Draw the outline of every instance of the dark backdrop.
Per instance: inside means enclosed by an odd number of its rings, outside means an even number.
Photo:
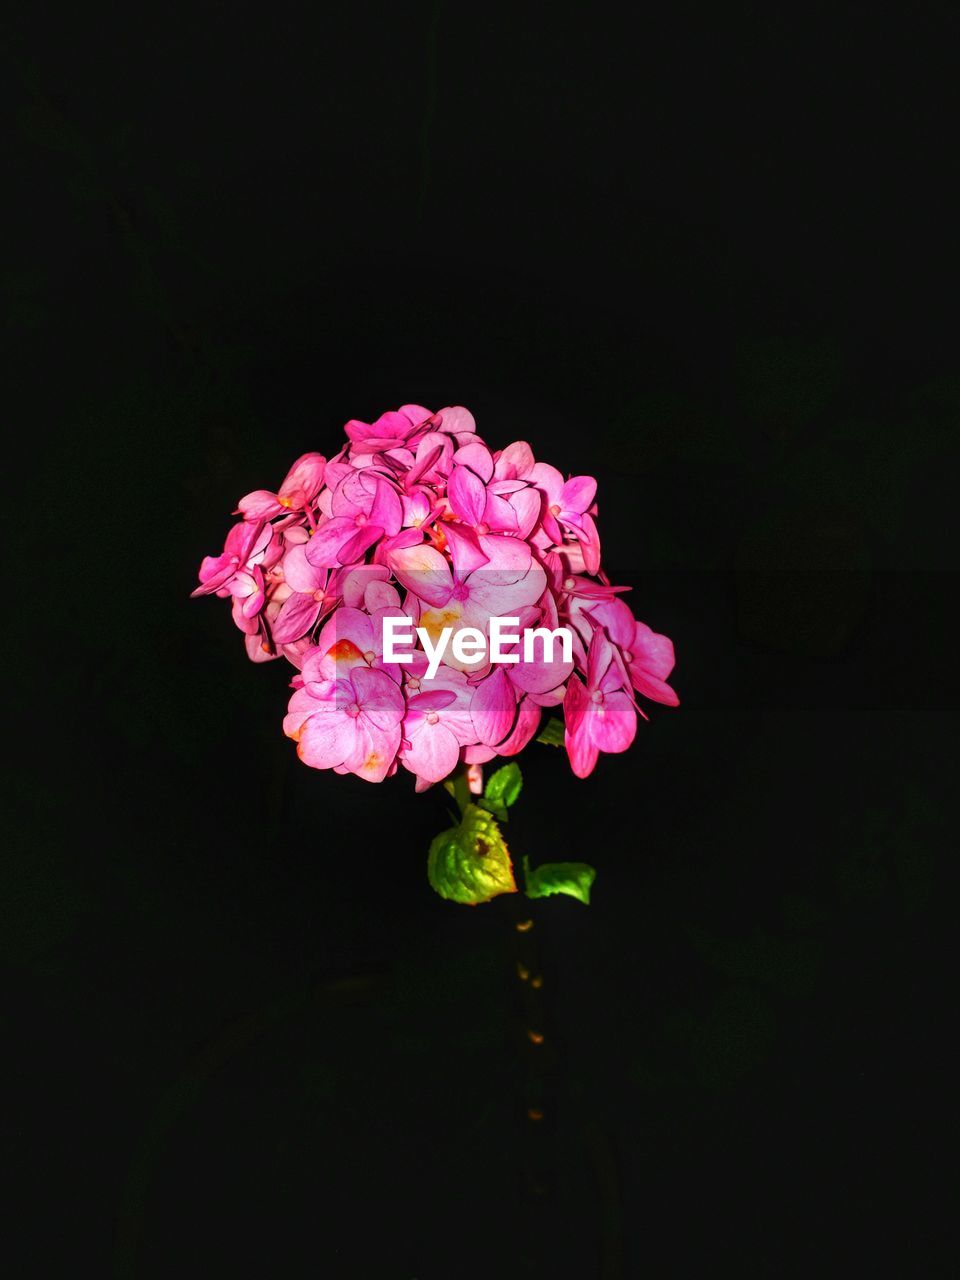
[[[28,1251],[11,1274],[436,1278],[690,1276],[709,1268],[760,1276],[866,1273],[899,1254],[914,1275],[935,1273],[940,1112],[931,1104],[946,949],[935,923],[951,713],[945,624],[957,560],[950,549],[958,405],[948,71],[958,32],[952,6],[731,6],[642,11],[413,5],[74,11],[15,23],[8,41],[10,268],[5,347],[17,400],[15,432],[9,687],[24,721],[6,770],[14,788],[4,944],[10,956],[10,1172]],[[531,745],[510,844],[533,858],[586,857],[600,868],[592,904],[540,902],[548,1113],[532,1148],[524,1115],[524,1028],[504,903],[464,910],[435,898],[425,880],[426,846],[447,818],[442,794],[415,797],[407,774],[378,787],[304,769],[279,731],[290,668],[249,666],[222,602],[187,600],[201,555],[216,552],[239,494],[276,484],[299,452],[336,449],[343,422],[407,402],[468,404],[494,447],[522,437],[563,470],[598,476],[605,557],[643,619],[675,638],[680,710],[654,708],[633,749],[579,783],[553,749]]]

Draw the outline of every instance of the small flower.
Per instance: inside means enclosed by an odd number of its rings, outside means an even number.
[[[239,605],[240,614],[245,619],[254,618],[264,603],[265,593],[262,567],[275,534],[269,524],[243,522],[234,525],[227,536],[222,555],[215,557],[204,557],[199,574],[201,585],[191,593],[193,597],[210,594],[232,597]]]
[[[477,736],[471,713],[474,692],[463,673],[445,667],[431,680],[413,674],[407,686],[407,710],[403,723],[403,744],[399,762],[425,782],[439,782],[458,765],[463,747],[476,742]]]
[[[587,777],[594,769],[600,752],[617,753],[625,751],[631,744],[636,732],[637,715],[632,699],[624,689],[622,673],[616,661],[613,646],[598,626],[593,635],[588,654],[585,683],[575,674],[568,683],[564,704],[566,726],[565,743],[573,772],[581,778]]]
[[[298,756],[309,766],[320,769],[336,768],[373,782],[382,781],[394,763],[401,739],[401,723],[404,712],[404,699],[396,682],[384,672],[361,665],[351,669],[337,679],[307,682],[291,696],[283,731],[298,742]]]
[[[317,453],[309,453],[301,456],[294,464],[276,493],[257,489],[240,500],[236,514],[243,514],[245,520],[258,521],[301,511],[313,502],[322,487],[326,462],[325,458]]]
[[[594,606],[591,610],[592,617],[605,628],[612,641],[619,647],[622,660],[634,688],[637,692],[653,701],[670,706],[679,706],[679,697],[666,682],[675,665],[674,646],[669,637],[654,632],[650,627],[634,618],[628,606],[620,600],[609,600]]]
[[[403,524],[403,508],[396,489],[385,477],[366,470],[357,470],[343,476],[332,496],[332,517],[318,527],[305,550],[306,559],[312,566],[331,568],[361,563],[366,552],[386,535],[398,534]]]

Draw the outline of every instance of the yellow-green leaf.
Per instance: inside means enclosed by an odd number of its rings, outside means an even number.
[[[489,901],[496,896],[517,891],[509,852],[494,817],[472,803],[467,805],[460,824],[443,832],[432,841],[428,857],[428,878],[431,885],[440,896],[459,903],[473,905]]]

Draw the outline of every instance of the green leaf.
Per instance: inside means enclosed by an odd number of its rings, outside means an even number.
[[[546,725],[537,736],[536,741],[553,746],[562,746],[564,742],[564,722],[560,717],[552,716],[548,720]]]
[[[507,821],[507,808],[515,803],[522,789],[522,776],[518,765],[512,762],[491,774],[485,787],[481,806],[495,814],[500,821]]]
[[[571,896],[589,906],[591,888],[596,876],[596,870],[588,864],[580,862],[564,862],[543,864],[536,868],[531,868],[528,859],[524,857],[524,872],[526,884],[526,895],[531,898],[537,898],[560,894]]]
[[[500,894],[518,892],[509,853],[496,821],[491,815],[473,804],[467,804],[460,824],[443,832],[432,841],[428,857],[428,879],[435,891],[448,900],[471,905],[487,902]]]

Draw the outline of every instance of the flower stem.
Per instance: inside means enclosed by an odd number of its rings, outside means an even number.
[[[465,811],[467,806],[471,801],[471,795],[468,778],[468,766],[462,764],[451,776],[451,780],[454,798],[458,806],[461,816]]]

